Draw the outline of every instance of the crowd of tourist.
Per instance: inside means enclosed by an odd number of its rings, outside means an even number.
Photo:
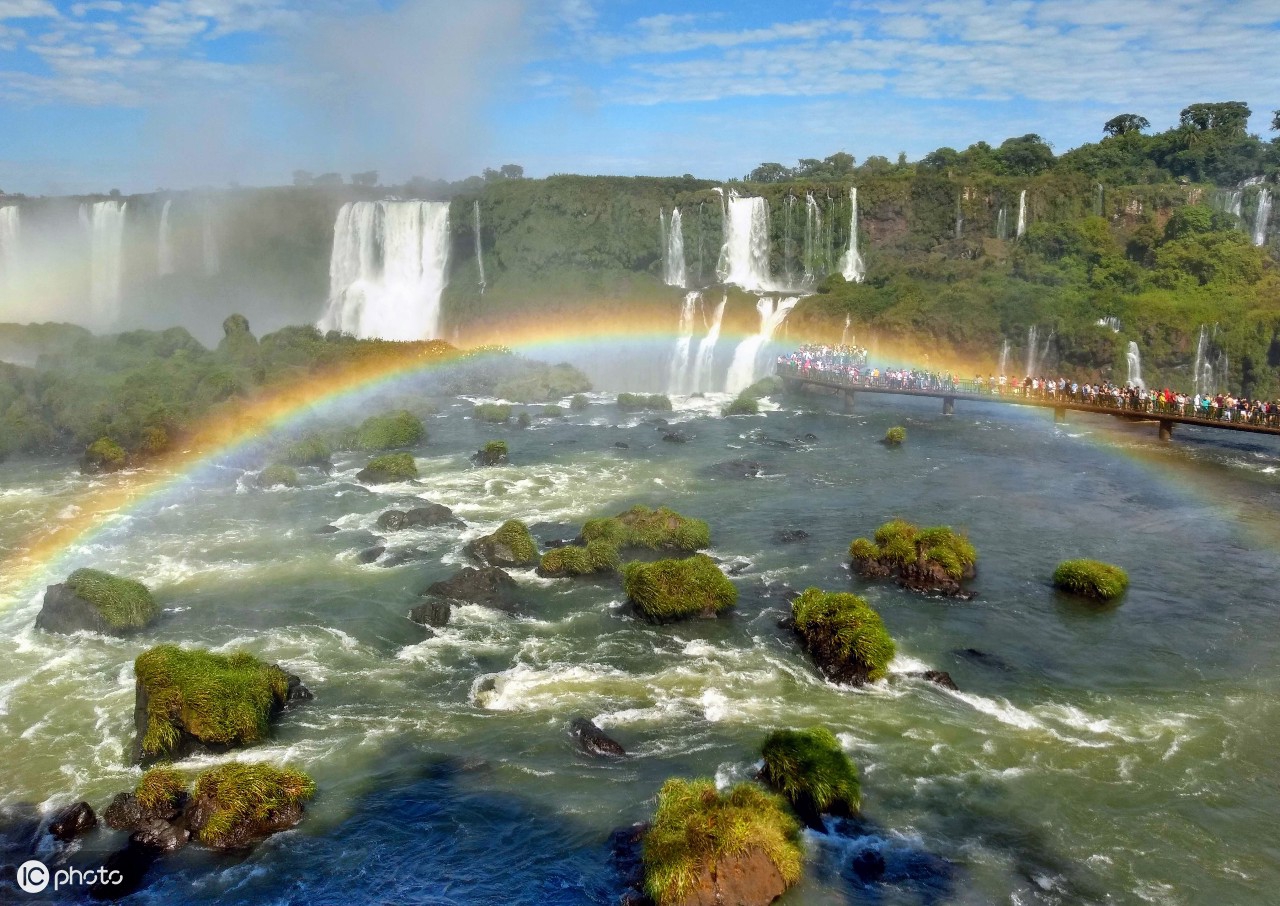
[[[913,368],[880,368],[869,364],[867,349],[847,346],[806,345],[777,358],[780,374],[790,370],[804,376],[814,375],[826,380],[853,386],[1007,396],[1051,402],[1056,401],[1110,408],[1274,427],[1280,427],[1280,400],[1270,401],[1238,397],[1226,392],[1189,394],[1169,389],[1148,388],[1130,383],[1122,385],[1112,382],[1081,383],[1067,378],[1024,377],[1021,381],[1002,375],[975,376],[965,380],[955,373]]]

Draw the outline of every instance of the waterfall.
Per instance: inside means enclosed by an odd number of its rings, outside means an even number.
[[[1020,239],[1024,236],[1026,229],[1026,200],[1027,192],[1025,189],[1020,192],[1019,203],[1016,227],[1016,237]]]
[[[432,202],[381,202],[351,202],[342,206],[336,219],[330,270],[330,296],[328,308],[317,326],[323,331],[337,330],[363,338],[417,340],[436,338],[439,334],[440,297],[446,285],[449,248],[449,203]]]
[[[1002,241],[1006,241],[1008,237],[1007,224],[1007,211],[1006,207],[1002,205],[998,213],[996,227],[996,238]]]
[[[1006,375],[1007,371],[1007,362],[1010,349],[1010,344],[1006,338],[1002,343],[999,359],[998,375]]]
[[[698,348],[690,388],[690,392],[699,392],[704,390],[704,379],[710,375],[713,364],[714,354],[721,330],[722,321],[727,302],[726,292],[714,312],[706,334],[700,342]]]
[[[865,266],[862,258],[858,250],[858,222],[857,191],[856,187],[850,187],[851,219],[849,247],[841,262],[841,271],[846,281],[861,283],[865,276]]]
[[[1121,330],[1121,323],[1117,317],[1109,316],[1095,320],[1095,326],[1103,327],[1109,329],[1114,333],[1119,333]]]
[[[837,261],[835,251],[835,241],[834,236],[837,210],[834,202],[828,194],[826,201],[826,215],[825,220],[823,261],[824,261],[823,275],[829,274],[836,269]]]
[[[760,316],[760,327],[758,333],[742,341],[736,348],[728,371],[725,390],[733,394],[740,393],[756,381],[764,363],[762,359],[767,351],[767,346],[777,329],[785,320],[787,315],[798,302],[798,297],[790,297],[776,300],[768,297],[758,299],[757,310]]]
[[[1193,364],[1193,389],[1196,394],[1203,395],[1215,393],[1216,389],[1214,370],[1208,359],[1209,345],[1209,333],[1206,325],[1200,325],[1196,349]]]
[[[159,224],[157,253],[158,259],[157,272],[161,277],[174,273],[172,250],[172,241],[170,219],[170,214],[172,199],[165,201],[162,208]]]
[[[668,222],[665,214],[660,211],[660,220],[663,236],[663,265],[664,281],[667,285],[684,288],[687,284],[687,270],[685,256],[682,217],[680,208],[673,208]]]
[[[90,241],[90,296],[92,315],[98,325],[112,325],[120,315],[122,267],[122,242],[127,203],[112,200],[93,203],[91,207],[85,203],[80,206],[80,221],[88,226]]]
[[[1238,189],[1231,192],[1228,197],[1227,204],[1227,211],[1235,217],[1238,223],[1243,223],[1243,191]]]
[[[817,280],[815,265],[817,264],[822,232],[822,215],[819,205],[810,192],[806,194],[805,202],[806,212],[806,217],[804,241],[804,286],[811,287]]]
[[[784,265],[784,274],[787,286],[795,285],[794,267],[795,245],[793,234],[794,205],[795,195],[788,194],[785,199],[784,247],[783,251]]]
[[[483,256],[481,236],[481,219],[479,202],[477,198],[473,203],[474,236],[475,240],[475,251],[479,272],[479,286],[480,294],[483,295],[487,286]]]
[[[679,394],[685,392],[690,364],[690,354],[694,324],[694,317],[702,295],[698,292],[690,292],[685,295],[679,318],[677,340],[670,367],[667,394]]]
[[[1260,247],[1266,244],[1267,228],[1272,208],[1272,194],[1270,189],[1265,187],[1260,189],[1258,196],[1252,233],[1253,245]]]
[[[206,276],[216,276],[220,271],[220,257],[216,231],[211,206],[206,202],[202,211],[202,240],[204,272]]]
[[[1095,184],[1094,205],[1094,216],[1100,217],[1104,216],[1104,187],[1101,183]]]
[[[1028,330],[1028,336],[1026,366],[1025,376],[1036,376],[1037,354],[1037,329],[1035,325],[1031,325]]]
[[[15,205],[0,207],[0,290],[16,287],[18,281],[16,277],[19,259],[18,244],[19,240],[20,220],[19,208]]]
[[[851,315],[847,314],[840,342],[841,347],[848,345],[849,336],[849,329],[851,325]]]
[[[768,208],[766,200],[760,197],[740,197],[731,192],[727,202],[727,214],[725,240],[720,278],[722,282],[735,284],[747,290],[767,290],[773,287],[769,262],[770,241]]]
[[[961,197],[957,195],[954,232],[954,237],[957,241],[961,239],[963,235],[963,226],[964,222]]]
[[[1141,361],[1139,348],[1136,342],[1130,341],[1127,348],[1126,358],[1127,362],[1127,383],[1137,388],[1145,390],[1145,385],[1141,373]]]

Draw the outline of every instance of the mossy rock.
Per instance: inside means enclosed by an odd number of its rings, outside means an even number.
[[[743,782],[722,795],[710,779],[686,780],[673,777],[661,787],[653,820],[642,841],[645,892],[657,906],[682,906],[718,902],[765,906],[801,878],[803,853],[799,826],[781,799],[755,785]]]
[[[732,607],[737,602],[737,589],[708,556],[699,553],[691,558],[629,563],[623,569],[624,589],[629,599],[643,617],[652,622],[666,622],[694,617],[713,617]]]
[[[357,481],[374,484],[381,484],[416,479],[419,475],[414,458],[411,453],[394,453],[376,457],[369,462],[367,466],[356,475]]]
[[[807,825],[816,829],[822,829],[821,814],[833,814],[840,817],[854,817],[860,808],[860,785],[856,767],[841,748],[834,734],[823,726],[804,730],[781,730],[771,733],[764,742],[762,752],[764,763],[760,778],[784,797]]]
[[[505,404],[478,404],[474,410],[474,417],[480,421],[493,424],[504,424],[510,420],[512,413],[512,406]]]
[[[489,441],[472,456],[472,461],[481,466],[494,466],[507,464],[509,460],[509,449],[506,441]]]
[[[295,469],[291,466],[277,463],[268,466],[259,473],[254,482],[259,489],[268,489],[281,486],[291,488],[297,487],[299,482],[298,475]]]
[[[558,405],[548,405],[543,407],[540,413],[540,417],[545,418],[563,418],[566,414],[566,410],[562,407]]]
[[[880,616],[865,599],[851,593],[829,592],[810,587],[792,602],[792,627],[823,673],[834,682],[857,685],[882,679],[885,675],[897,649]]]
[[[641,548],[649,550],[692,553],[710,546],[710,531],[706,521],[686,517],[664,506],[652,510],[642,505],[638,505],[616,516],[589,520],[584,526],[580,539],[587,543],[598,540],[606,541],[618,549]]]
[[[883,524],[875,531],[874,539],[858,538],[851,543],[849,553],[855,569],[865,578],[883,578],[896,575],[900,585],[915,591],[961,596],[965,594],[961,582],[976,575],[977,551],[967,537],[948,526],[935,526],[922,529],[906,521],[898,519]]]
[[[895,426],[888,429],[883,441],[887,446],[898,446],[905,442],[907,435],[905,427],[901,426]]]
[[[1053,575],[1053,584],[1061,590],[1102,601],[1111,601],[1123,595],[1127,588],[1129,580],[1126,571],[1117,566],[1103,562],[1089,559],[1072,559],[1060,562]]]
[[[282,464],[297,467],[316,467],[326,471],[332,467],[331,457],[332,450],[329,444],[319,436],[311,435],[285,447],[276,455],[276,461]]]
[[[153,768],[144,773],[136,786],[134,794],[140,807],[147,813],[155,815],[175,815],[181,810],[187,798],[187,781],[181,773],[169,767],[162,766]]]
[[[673,407],[669,397],[661,394],[646,395],[644,394],[620,393],[617,398],[617,407],[624,412],[647,411],[672,411]]]
[[[748,415],[757,415],[759,412],[759,406],[756,399],[742,395],[722,407],[722,415],[726,417]]]
[[[128,455],[124,448],[108,437],[102,437],[90,444],[81,459],[80,468],[84,474],[97,474],[114,472],[122,470],[128,466]]]
[[[42,608],[36,619],[36,628],[48,632],[66,634],[83,631],[119,636],[135,632],[149,625],[159,613],[159,608],[149,590],[141,583],[94,569],[80,569],[75,571],[61,584],[49,586],[46,591]]]
[[[519,520],[509,520],[493,533],[476,539],[467,546],[468,552],[480,562],[493,566],[507,568],[522,568],[536,566],[539,560],[537,546],[526,524]]]
[[[377,452],[414,447],[426,441],[427,434],[424,424],[418,417],[406,410],[400,410],[389,413],[373,416],[365,420],[357,431],[355,445],[358,449],[370,452]]]
[[[756,400],[768,396],[775,396],[785,391],[785,383],[781,378],[774,375],[769,375],[755,382],[740,394],[740,398],[748,398]]]
[[[538,569],[538,574],[547,578],[565,578],[616,573],[621,567],[620,557],[616,546],[605,540],[596,540],[583,545],[569,545],[548,551],[541,559]]]
[[[270,722],[291,697],[292,679],[277,666],[265,664],[246,652],[227,655],[163,644],[139,655],[134,664],[137,687],[135,758],[142,760],[177,757],[202,748],[217,752],[260,742],[268,736]]]
[[[269,764],[230,762],[203,772],[197,779],[187,817],[188,826],[197,842],[216,850],[242,850],[275,833],[293,827],[301,820],[305,802],[312,798],[316,789],[314,781],[303,772],[290,768],[277,768]]]
[[[583,394],[575,394],[570,401],[569,407],[571,411],[578,412],[586,410],[589,406],[589,398]]]

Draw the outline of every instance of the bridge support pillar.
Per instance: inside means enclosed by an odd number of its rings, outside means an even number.
[[[854,411],[855,403],[855,393],[851,390],[844,390],[842,396],[842,411],[846,414],[850,414]]]
[[[955,401],[954,397],[943,397],[943,415],[954,415]]]
[[[1054,410],[1054,419],[1055,423],[1065,423],[1067,410],[1065,408],[1055,407]]]
[[[1159,423],[1159,439],[1166,442],[1171,441],[1175,422],[1168,420],[1161,420]]]

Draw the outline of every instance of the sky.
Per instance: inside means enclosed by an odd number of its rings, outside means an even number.
[[[1141,113],[1159,130],[1176,124],[1180,108],[1197,101],[1243,100],[1254,109],[1250,130],[1268,137],[1271,112],[1280,107],[1280,2],[1269,0],[945,0],[790,0],[786,2],[676,0],[107,0],[0,0],[0,191],[42,194],[288,184],[295,168],[317,173],[377,170],[387,185],[415,176],[456,179],[508,163],[521,164],[530,176],[564,173],[741,177],[762,161],[788,163],[838,152],[916,159],[936,148],[1038,133],[1060,152],[1101,137],[1101,124],[1118,113]]]

